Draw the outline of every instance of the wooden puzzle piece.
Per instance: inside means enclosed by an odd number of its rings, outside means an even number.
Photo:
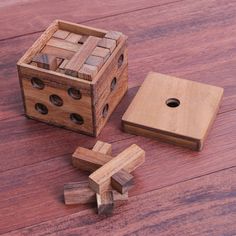
[[[101,47],[109,49],[111,53],[113,52],[116,47],[116,40],[111,39],[107,38],[104,38],[100,40],[98,44],[99,47]]]
[[[96,47],[92,53],[92,55],[97,56],[103,58],[104,64],[109,57],[110,55],[110,50],[105,48],[100,47]]]
[[[76,77],[78,77],[78,72],[85,62],[92,52],[93,52],[97,45],[100,40],[100,38],[92,36],[89,36],[88,38],[78,51],[77,51],[67,64],[65,68],[66,70],[66,74],[69,75]]]
[[[64,200],[66,205],[79,204],[84,204],[91,203],[96,201],[96,196],[93,190],[92,191],[88,184],[88,181],[82,181],[84,182],[80,182],[68,183],[64,185]]]
[[[78,147],[72,156],[72,163],[76,168],[87,171],[92,172],[96,170],[103,165],[113,159],[110,155],[108,155],[96,152],[93,150],[86,149],[81,147]],[[133,176],[125,170],[121,170],[113,176],[111,177],[112,181],[111,184],[118,192],[123,193],[124,193],[130,189],[134,185],[133,180]],[[95,144],[95,150],[98,150],[96,146]]]
[[[70,33],[66,38],[65,40],[70,42],[73,43],[79,43],[80,39],[81,41],[82,35],[77,34],[73,33]]]
[[[100,69],[104,63],[104,59],[101,57],[90,55],[87,59],[85,63],[86,64],[97,67],[98,70],[100,70]]]
[[[133,175],[132,175],[127,172],[123,170],[121,170],[117,173],[112,175],[111,180],[111,186],[119,192],[123,194],[124,193],[128,192],[134,185],[134,179]]]
[[[57,71],[64,74],[65,72],[65,67],[69,60],[66,59],[65,58],[59,66]]]
[[[38,67],[49,70],[56,70],[57,68],[58,62],[56,57],[55,56],[41,53],[37,54],[37,55],[33,57],[32,62],[36,63]]]
[[[41,53],[44,53],[49,55],[53,55],[57,57],[63,58],[68,60],[71,59],[74,54],[74,53],[75,52],[64,49],[52,46],[47,45],[42,49]]]
[[[106,191],[100,194],[96,194],[97,204],[98,214],[101,215],[108,215],[112,214],[112,212],[114,208],[114,200],[113,196],[112,191]]]
[[[116,41],[117,43],[117,45],[120,41],[120,37],[121,39],[122,33],[121,32],[113,31],[109,31],[105,36],[105,38],[112,39]]]
[[[83,64],[82,66],[77,73],[77,76],[82,79],[92,81],[93,77],[94,78],[98,71],[98,68],[95,66],[90,65],[86,64]]]
[[[63,30],[57,30],[53,35],[53,37],[63,39],[67,38],[67,37],[70,33],[70,32]]]
[[[60,39],[56,38],[51,38],[46,44],[46,45],[51,46],[58,48],[59,48],[70,51],[75,52],[79,51],[82,46],[80,44],[76,43],[72,43],[65,40]]]
[[[92,150],[96,152],[102,153],[103,154],[112,155],[112,145],[108,143],[100,141],[97,141]]]
[[[90,173],[89,180],[89,184],[92,189],[97,193],[101,194],[102,192],[106,191],[108,187],[111,183],[111,177],[122,169],[126,170],[127,172],[131,172],[135,169],[145,161],[145,152],[138,146],[134,144],[133,144],[118,155],[102,166],[91,174]]]
[[[68,183],[64,185],[64,200],[66,205],[80,204],[84,204],[96,202],[97,201],[96,197],[96,193],[89,187],[88,181],[80,181],[82,182],[78,182]],[[128,192],[121,194],[115,190],[111,190],[113,195],[113,200],[119,203],[120,202],[127,201],[128,199]]]

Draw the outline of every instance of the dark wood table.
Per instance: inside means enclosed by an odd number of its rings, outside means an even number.
[[[236,235],[236,2],[231,0],[147,0],[91,1],[73,0],[68,1],[24,0],[1,0],[0,5],[0,75],[1,79],[0,98],[0,233],[10,235],[159,235]],[[65,206],[63,202],[63,185],[68,182],[86,179],[85,173],[74,169],[71,164],[71,155],[77,146],[92,148],[97,139],[66,130],[54,127],[25,118],[23,108],[16,68],[16,62],[49,24],[57,18],[106,29],[121,31],[129,36],[129,91],[117,108],[99,137],[99,139],[113,144],[115,155],[134,142],[146,150],[146,163],[135,171],[136,186],[131,190],[128,203],[115,209],[113,216],[108,218],[98,216],[95,212],[95,207],[90,205]],[[149,70],[223,87],[225,92],[222,106],[202,152],[196,152],[142,137],[126,134],[121,131],[121,117]]]

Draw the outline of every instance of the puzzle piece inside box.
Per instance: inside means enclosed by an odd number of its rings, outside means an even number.
[[[147,77],[142,85],[122,118],[122,125],[125,132],[144,136],[157,138],[164,141],[190,148],[194,150],[201,150],[210,128],[218,111],[223,94],[223,90],[222,88],[187,80],[177,78],[157,73],[151,72]]]
[[[24,102],[25,112],[28,117],[77,131],[94,136],[98,135],[102,129],[115,108],[123,97],[128,87],[127,37],[119,32],[101,30],[64,21],[59,21],[54,22],[33,45],[18,62],[18,68],[19,76]]]

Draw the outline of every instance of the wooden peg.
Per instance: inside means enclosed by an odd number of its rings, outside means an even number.
[[[107,188],[111,182],[111,177],[122,169],[127,170],[125,171],[130,172],[135,169],[145,161],[145,152],[138,146],[134,144],[133,144],[111,160],[98,169],[89,176],[89,184],[92,189],[97,193],[101,194],[103,192],[107,190]]]

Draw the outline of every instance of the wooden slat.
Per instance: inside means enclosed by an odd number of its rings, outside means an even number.
[[[83,45],[74,55],[70,60],[65,67],[66,71],[66,74],[71,75],[76,77],[78,76],[78,72],[81,68],[84,63],[96,47],[98,43],[101,39],[97,37],[89,36],[88,38]]]

